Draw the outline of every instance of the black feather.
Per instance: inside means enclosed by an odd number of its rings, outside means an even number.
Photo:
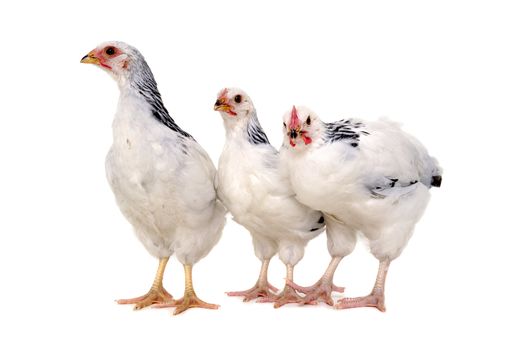
[[[437,175],[432,177],[431,186],[436,187],[440,187],[442,182],[442,177],[441,175]]]
[[[181,137],[193,139],[192,136],[180,128],[175,122],[169,114],[162,101],[161,95],[158,90],[156,81],[146,61],[140,55],[141,59],[139,62],[140,66],[131,83],[132,85],[145,100],[150,105],[153,116],[157,120],[172,130],[178,133]]]
[[[250,143],[255,145],[264,144],[270,144],[270,143],[258,120],[255,113],[251,118],[248,123],[247,130],[248,139]]]
[[[352,147],[358,147],[361,135],[369,135],[368,131],[360,130],[356,130],[359,128],[363,128],[364,124],[360,122],[353,123],[351,119],[341,120],[329,123],[326,123],[326,132],[324,136],[324,140],[328,143],[339,142],[344,142],[348,144]]]

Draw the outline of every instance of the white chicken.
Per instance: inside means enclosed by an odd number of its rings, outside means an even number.
[[[324,276],[312,288],[296,288],[306,294],[306,301],[313,301],[326,294],[332,284],[333,274],[340,260],[354,249],[358,233],[362,233],[368,242],[372,253],[379,261],[379,270],[372,292],[365,297],[340,299],[335,308],[348,308],[370,306],[385,312],[385,280],[390,262],[399,256],[413,233],[414,227],[424,212],[429,199],[429,187],[434,186],[439,187],[441,183],[441,170],[436,160],[429,155],[423,145],[413,137],[402,131],[397,124],[384,120],[368,122],[354,119],[325,123],[312,111],[304,107],[294,108],[285,114],[283,123],[284,139],[282,161],[287,167],[291,184],[300,202],[324,213],[327,227],[328,247],[333,259]]]
[[[149,292],[138,298],[117,300],[121,304],[135,304],[135,310],[154,304],[161,306],[175,306],[175,315],[192,307],[217,308],[217,305],[205,303],[196,296],[192,284],[192,266],[209,252],[218,241],[225,223],[226,210],[217,199],[214,186],[215,168],[207,154],[195,140],[175,123],[164,106],[152,72],[140,52],[135,48],[123,42],[105,42],[83,57],[81,62],[94,64],[100,67],[116,80],[120,90],[120,96],[113,124],[113,143],[106,159],[106,174],[118,205],[123,214],[132,225],[137,236],[150,254],[159,259],[159,265],[155,280]],[[184,266],[185,276],[185,290],[183,298],[175,301],[164,288],[162,283],[165,266],[173,253]]]
[[[302,302],[301,298],[288,283],[293,283],[293,268],[303,256],[306,244],[324,230],[324,224],[322,214],[299,203],[296,199],[287,179],[279,167],[279,154],[269,142],[258,120],[256,111],[250,98],[245,92],[237,88],[231,88],[220,91],[214,109],[221,112],[226,130],[226,140],[218,165],[218,196],[233,216],[234,220],[246,228],[252,236],[255,254],[262,262],[260,274],[255,287],[245,291],[227,293],[231,296],[243,296],[245,301],[261,297],[260,302],[271,301],[277,307],[290,303]],[[286,286],[280,295],[272,294],[276,289],[269,284],[267,278],[267,271],[270,259],[278,252],[280,258],[287,268]]]

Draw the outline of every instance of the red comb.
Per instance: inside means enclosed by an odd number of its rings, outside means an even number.
[[[229,89],[225,88],[221,91],[219,98],[226,98],[227,96],[228,90]]]

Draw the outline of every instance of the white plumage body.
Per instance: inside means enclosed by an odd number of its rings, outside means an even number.
[[[295,265],[303,256],[304,248],[308,241],[317,236],[323,229],[323,224],[317,222],[321,217],[321,213],[305,206],[297,201],[287,179],[279,167],[279,154],[269,143],[252,144],[247,137],[247,128],[252,119],[236,122],[225,119],[227,134],[225,145],[218,164],[218,196],[226,206],[233,216],[234,220],[246,228],[252,235],[256,256],[262,260],[269,259],[278,252],[281,260],[286,264]]]
[[[120,89],[120,94],[117,111],[113,123],[113,143],[106,157],[106,174],[120,210],[133,227],[136,235],[150,254],[158,258],[159,263],[155,278],[149,291],[140,297],[116,300],[120,304],[135,304],[135,310],[157,304],[166,307],[175,307],[175,315],[194,307],[216,309],[218,305],[206,303],[197,297],[192,284],[192,269],[194,264],[207,255],[218,241],[225,223],[225,208],[217,199],[214,183],[215,169],[207,154],[194,139],[177,125],[165,108],[154,77],[142,54],[134,47],[123,42],[112,41],[102,43],[82,58],[81,63],[97,65],[115,79]],[[183,265],[185,273],[185,290],[182,298],[175,300],[162,284],[166,265],[173,254]]]
[[[219,240],[224,223],[225,208],[217,201],[213,183],[216,170],[208,156],[198,143],[191,138],[182,138],[174,131],[153,117],[150,105],[133,89],[121,88],[121,95],[116,115],[113,124],[113,144],[107,156],[106,163],[107,178],[116,198],[117,203],[123,214],[133,226],[137,236],[151,254],[157,257],[166,257],[175,254],[182,264],[193,264],[206,255]]]
[[[311,146],[298,145],[306,149],[298,150],[285,146],[283,152],[283,162],[287,167],[293,188],[300,202],[325,213],[328,237],[328,247],[332,256],[345,256],[354,249],[357,234],[362,233],[369,243],[372,254],[380,260],[392,260],[399,256],[412,234],[415,225],[423,213],[429,200],[429,188],[432,177],[440,172],[436,161],[416,139],[403,132],[397,124],[384,120],[365,122],[353,119],[360,139],[353,148],[349,142],[328,142],[324,139],[325,125],[321,123],[319,137],[314,137]]]

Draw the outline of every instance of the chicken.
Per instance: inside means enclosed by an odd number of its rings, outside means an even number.
[[[279,167],[279,154],[270,143],[259,122],[252,101],[245,92],[237,88],[231,88],[220,91],[214,109],[221,112],[226,130],[226,140],[218,165],[218,196],[232,214],[235,221],[245,227],[251,234],[256,255],[262,262],[260,274],[255,287],[245,291],[227,293],[231,296],[243,296],[245,301],[262,297],[257,301],[266,302],[274,302],[275,307],[302,301],[301,297],[287,284],[279,295],[272,294],[276,289],[267,282],[267,269],[271,258],[278,252],[281,261],[286,265],[287,273],[286,281],[292,283],[294,266],[301,260],[307,243],[324,230],[324,222],[321,212],[310,209],[297,201],[287,179]]]
[[[315,300],[326,292],[331,286],[334,271],[342,258],[351,253],[355,246],[357,235],[361,232],[369,244],[371,252],[379,261],[379,268],[373,291],[365,297],[340,299],[335,308],[374,307],[385,312],[385,281],[390,262],[400,255],[409,239],[429,200],[429,187],[441,185],[441,170],[436,160],[429,156],[423,145],[411,136],[403,132],[397,124],[386,120],[368,122],[354,119],[325,123],[312,111],[305,107],[294,108],[284,115],[284,139],[281,161],[286,165],[293,189],[301,203],[324,213],[327,227],[328,248],[333,259],[324,276],[313,287],[297,289],[306,293],[307,301]]]
[[[192,266],[207,255],[219,240],[225,223],[226,208],[217,200],[214,184],[215,168],[208,155],[191,135],[181,129],[173,120],[164,106],[153,75],[141,53],[135,48],[123,42],[107,42],[100,45],[82,58],[81,62],[94,64],[110,74],[116,81],[120,90],[120,96],[113,124],[113,143],[106,159],[106,174],[120,210],[133,227],[136,235],[150,254],[159,259],[159,267],[153,284],[149,292],[138,298],[117,300],[119,304],[135,304],[135,310],[154,304],[165,306],[175,306],[175,315],[193,307],[198,307],[214,309],[219,306],[202,302],[196,295],[192,285]],[[185,290],[183,298],[175,301],[163,287],[162,281],[165,267],[170,257],[175,254],[184,267],[185,275]]]

